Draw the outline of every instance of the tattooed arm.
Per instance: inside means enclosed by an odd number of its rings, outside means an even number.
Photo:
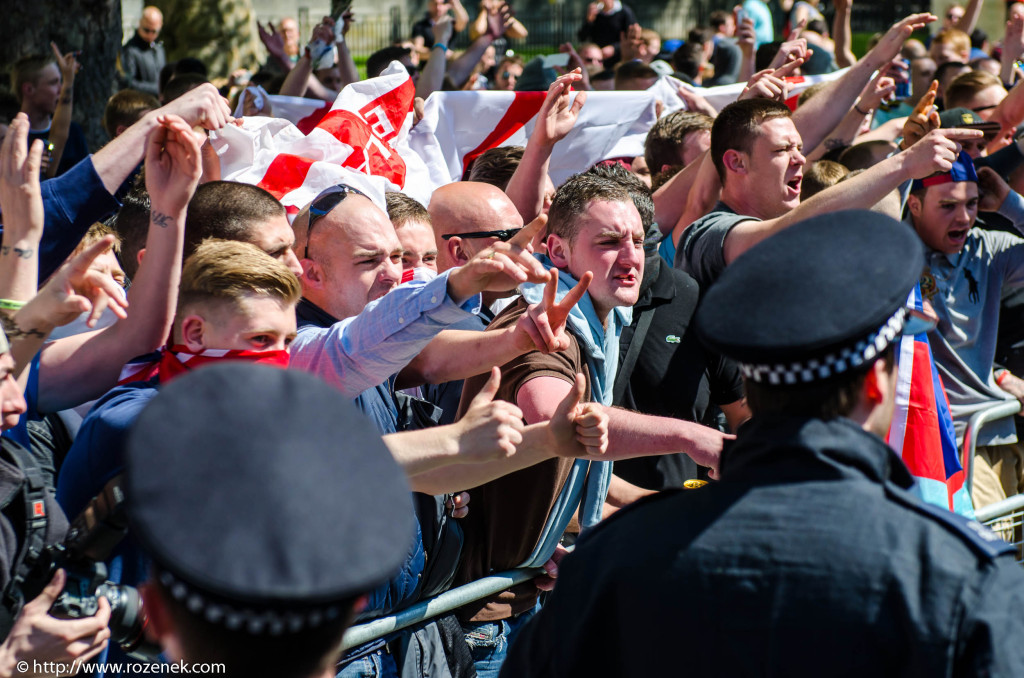
[[[201,173],[200,139],[182,119],[167,114],[159,118],[159,125],[148,138],[146,160],[146,184],[151,197],[151,214],[144,258],[128,295],[130,305],[128,318],[102,330],[60,339],[46,346],[42,353],[40,364],[38,409],[43,412],[55,411],[77,405],[99,396],[114,385],[124,363],[133,357],[159,348],[167,339],[173,320],[182,263],[185,211]]]

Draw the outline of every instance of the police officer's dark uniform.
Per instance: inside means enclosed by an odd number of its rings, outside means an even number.
[[[388,580],[403,562],[414,527],[409,485],[370,421],[335,389],[309,374],[244,363],[228,363],[199,369],[165,386],[141,414],[130,438],[125,478],[131,528],[153,561],[154,575],[163,590],[198,621],[247,635],[258,649],[264,642],[282,654],[288,641],[349,617],[355,597]],[[227,675],[241,675],[228,659]]]
[[[720,482],[701,489],[662,493],[623,511],[585,535],[562,565],[554,594],[512,647],[501,676],[875,676],[1024,676],[1024,576],[1010,549],[984,527],[922,503],[907,491],[913,480],[899,458],[884,442],[848,418],[824,419],[755,415],[722,457]],[[888,218],[866,212],[841,212],[802,222],[758,245],[730,266],[707,294],[696,320],[703,339],[715,350],[738,360],[746,379],[774,385],[813,383],[874,362],[899,336],[905,321],[904,302],[918,277],[921,246],[913,232]]]

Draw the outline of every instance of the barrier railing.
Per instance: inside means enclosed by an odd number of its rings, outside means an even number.
[[[471,602],[506,590],[511,587],[529,580],[544,573],[542,568],[532,568],[507,571],[499,574],[491,575],[447,591],[392,615],[351,627],[344,636],[342,646],[343,650],[358,646],[380,637],[451,611]]]
[[[965,470],[965,486],[969,494],[973,488],[973,480],[974,460],[977,442],[977,435],[981,428],[993,421],[1016,415],[1021,411],[1021,404],[1017,401],[1006,401],[977,412],[971,417],[966,428],[962,448],[962,464]]]

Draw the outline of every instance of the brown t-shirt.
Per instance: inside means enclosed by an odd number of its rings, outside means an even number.
[[[465,533],[464,549],[454,584],[459,585],[518,566],[530,555],[538,541],[547,518],[575,460],[570,458],[557,458],[548,460],[472,489],[469,513],[460,523]],[[555,377],[572,383],[578,371],[586,376],[588,399],[590,391],[589,373],[577,341],[572,335],[568,350],[546,355],[534,350],[501,366],[501,385],[495,398],[516,404],[516,394],[527,381],[540,376]],[[474,602],[460,609],[459,616],[464,621],[492,621],[505,619],[531,609],[536,604],[538,589],[528,582],[497,595]],[[486,330],[498,330],[513,326],[527,309],[527,303],[521,298],[496,317]],[[460,418],[472,399],[482,388],[490,374],[483,374],[466,380],[459,409]]]

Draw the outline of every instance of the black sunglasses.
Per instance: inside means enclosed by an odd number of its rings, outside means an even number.
[[[303,258],[308,260],[308,247],[312,231],[315,224],[319,219],[327,215],[351,193],[367,197],[362,191],[350,186],[339,184],[321,193],[311,204],[309,210],[309,216]]]
[[[494,237],[504,242],[512,238],[522,229],[520,228],[515,228],[511,229],[507,229],[488,231],[484,231],[461,233],[442,234],[442,239],[447,240],[453,237],[457,237],[470,239],[475,238],[487,238]]]

